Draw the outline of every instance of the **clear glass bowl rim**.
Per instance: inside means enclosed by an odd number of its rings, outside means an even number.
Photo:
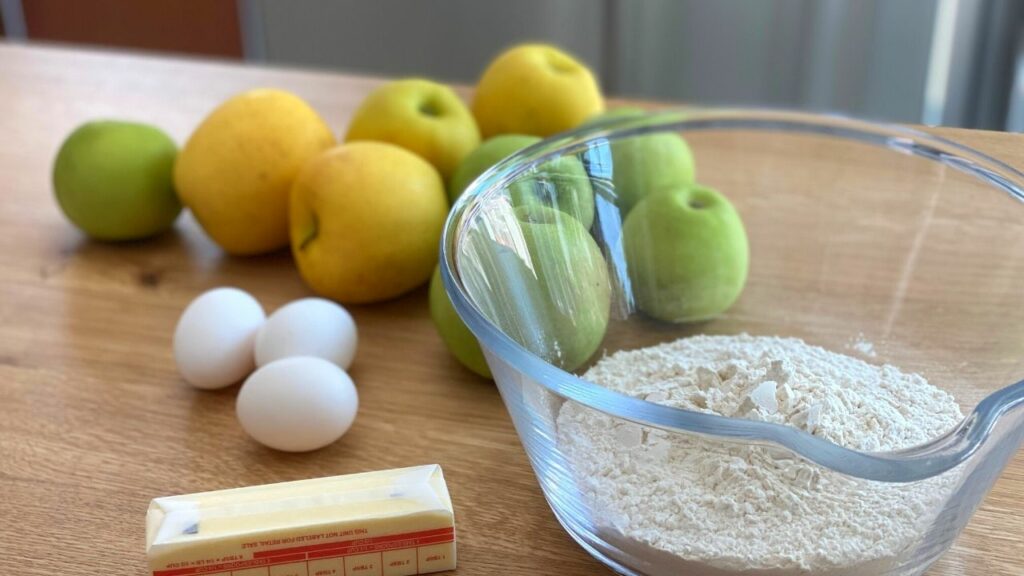
[[[939,162],[985,182],[1024,203],[1024,174],[1003,162],[953,141],[905,126],[864,121],[842,116],[764,109],[690,108],[652,113],[638,117],[614,118],[552,137],[510,156],[477,178],[458,199],[448,217],[442,236],[440,265],[443,283],[457,313],[485,349],[554,394],[612,416],[660,429],[756,443],[776,443],[813,462],[849,476],[885,482],[911,482],[939,475],[968,460],[989,437],[1000,418],[1024,403],[1024,380],[1011,384],[987,396],[951,432],[924,445],[896,452],[872,453],[845,448],[789,426],[700,413],[652,403],[601,387],[544,361],[507,336],[479,311],[456,276],[455,260],[463,226],[474,218],[483,200],[498,194],[511,182],[531,168],[562,155],[584,151],[593,143],[604,143],[649,133],[709,130],[752,130],[817,134],[873,145]]]

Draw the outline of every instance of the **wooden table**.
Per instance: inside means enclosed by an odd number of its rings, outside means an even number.
[[[356,425],[341,442],[311,454],[283,454],[260,447],[246,437],[236,422],[233,406],[236,387],[217,392],[197,392],[179,379],[170,354],[171,333],[181,310],[199,291],[228,284],[252,291],[269,311],[292,299],[308,295],[286,253],[254,258],[226,258],[200,231],[190,217],[181,218],[174,232],[148,242],[112,245],[87,241],[65,221],[52,198],[50,164],[63,137],[80,122],[99,117],[132,118],[161,125],[180,142],[214,105],[240,90],[260,86],[286,87],[307,99],[339,133],[362,97],[379,82],[370,78],[169,59],[0,45],[0,408],[0,575],[144,574],[143,518],[151,497],[435,462],[443,465],[457,509],[460,574],[607,574],[558,525],[544,501],[495,387],[458,366],[446,353],[428,318],[424,289],[389,303],[354,308],[362,342],[352,374],[360,389],[361,409]],[[1024,456],[1018,455],[955,546],[930,573],[935,576],[1024,574]],[[1006,134],[939,130],[966,143],[1024,168],[1024,139]]]

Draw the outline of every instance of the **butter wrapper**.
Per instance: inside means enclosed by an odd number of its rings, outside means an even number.
[[[456,567],[455,535],[453,506],[439,465],[422,466],[153,499],[147,514],[146,547],[152,576],[401,576],[450,570]]]

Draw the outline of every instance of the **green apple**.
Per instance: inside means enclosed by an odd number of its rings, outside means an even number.
[[[573,216],[589,229],[593,221],[595,212],[593,193],[589,176],[580,160],[574,156],[563,156],[545,163],[522,175],[507,188],[514,206],[544,206],[562,211]],[[470,183],[486,170],[517,151],[540,141],[539,137],[513,134],[492,137],[467,156],[456,171],[449,184],[448,192],[450,202],[454,203]]]
[[[747,277],[749,254],[748,243],[744,226],[736,210],[726,197],[709,188],[698,186],[684,187],[680,186],[656,193],[641,200],[626,218],[623,227],[623,243],[632,291],[639,309],[654,318],[671,322],[697,321],[711,318],[730,308],[742,291]]]
[[[516,208],[507,214],[492,213],[491,226],[471,229],[464,255],[463,278],[470,295],[486,316],[515,341],[547,361],[568,371],[575,370],[584,364],[600,346],[607,328],[611,297],[607,266],[597,244],[579,221],[560,211],[537,205]],[[494,210],[502,209],[497,203]]]
[[[593,116],[583,124],[587,126],[603,121],[614,119],[633,117],[640,116],[648,112],[640,107],[626,106],[619,106],[608,110],[600,114]]]
[[[485,141],[464,158],[455,171],[448,184],[448,192],[449,202],[453,205],[472,181],[488,169],[507,157],[520,150],[541,141],[540,137],[517,134],[507,134],[493,137]]]
[[[508,190],[513,206],[525,208],[543,207],[557,210],[573,217],[588,231],[591,227],[595,214],[594,193],[589,175],[581,161],[574,155],[565,155],[546,162],[520,176],[508,186]]]
[[[625,138],[611,142],[612,160],[612,180],[615,187],[616,204],[625,216],[642,198],[651,193],[672,186],[694,184],[696,170],[693,155],[689,146],[678,134],[665,132]],[[588,120],[588,125],[612,118],[638,117],[647,113],[642,109],[622,106]]]
[[[483,377],[488,378],[492,377],[481,348],[475,337],[457,314],[443,286],[439,265],[435,270],[432,277],[429,290],[429,303],[430,313],[436,328],[442,339],[449,350],[457,360],[470,370]]]
[[[181,211],[181,204],[173,187],[172,172],[177,152],[176,144],[159,128],[143,124],[119,121],[95,121],[84,124],[71,133],[60,148],[53,169],[53,185],[58,203],[69,220],[89,236],[103,240],[131,240],[151,236],[169,229]]]

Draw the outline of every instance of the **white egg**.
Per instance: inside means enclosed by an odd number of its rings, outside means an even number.
[[[194,299],[183,312],[176,327],[173,339],[174,358],[181,374],[187,382],[198,388],[211,389],[226,387],[243,379],[254,369],[253,345],[256,334],[265,320],[265,314],[259,303],[250,294],[235,288],[218,288],[206,292]]]
[[[247,379],[239,392],[236,403],[237,416],[244,430],[257,441],[269,447],[284,451],[301,452],[321,448],[337,440],[351,427],[358,409],[358,394],[352,381],[346,372],[333,363],[317,357],[299,356],[274,361],[260,368]]]
[[[258,333],[255,342],[255,358],[257,366],[262,366],[279,359],[295,356],[313,356],[323,358],[336,364],[343,369],[349,369],[355,355],[358,340],[356,326],[352,317],[346,309],[331,301],[319,298],[305,298],[290,303],[273,312]]]

